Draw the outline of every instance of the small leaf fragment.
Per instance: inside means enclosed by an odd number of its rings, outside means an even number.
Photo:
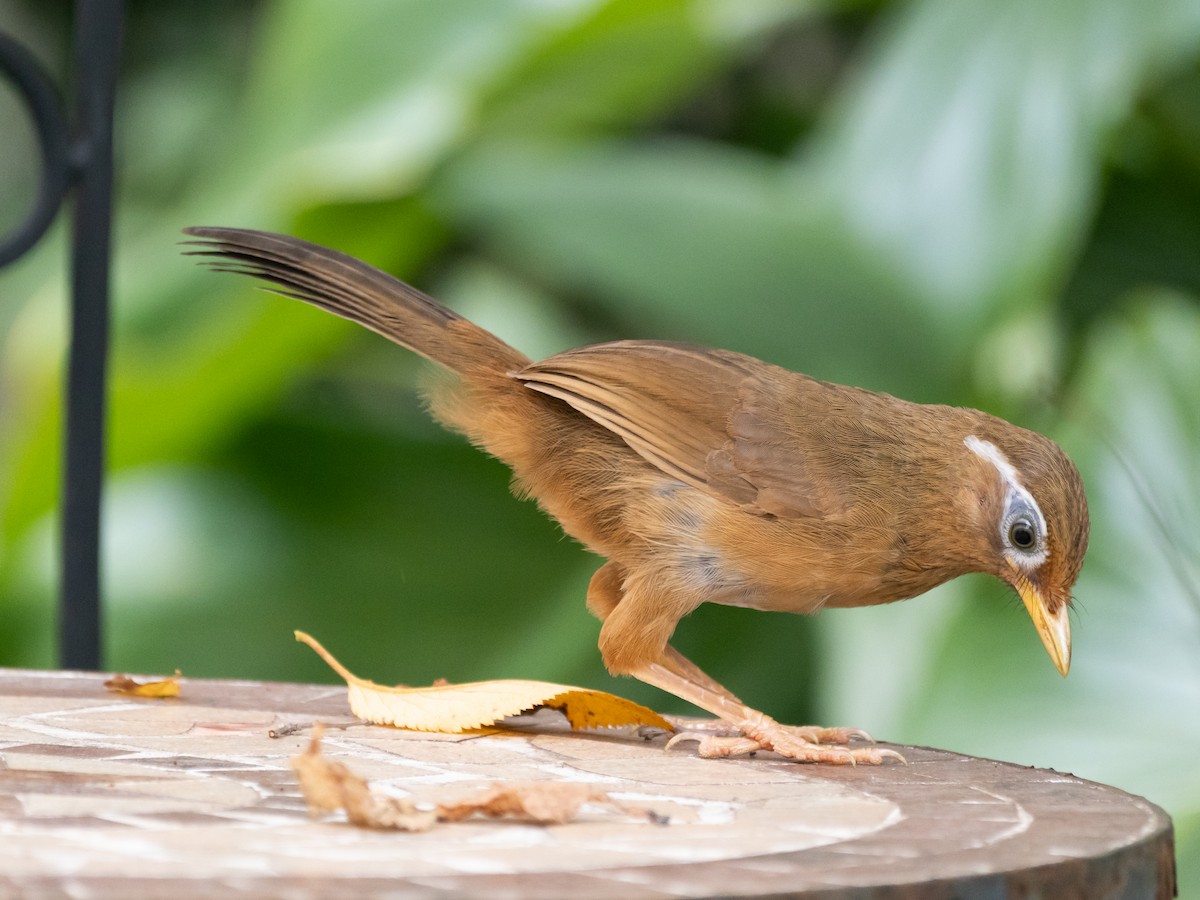
[[[139,682],[127,675],[121,674],[116,675],[104,682],[104,686],[110,691],[132,696],[157,699],[173,698],[179,696],[181,689],[179,681],[181,673],[177,668],[174,675],[161,680],[148,682]]]
[[[595,802],[613,805],[625,812],[625,807],[611,799],[606,792],[585,784],[570,782],[535,782],[520,784],[496,784],[474,796],[455,803],[439,804],[436,811],[438,821],[449,822],[459,821],[476,814],[492,818],[510,818],[542,824],[564,824],[575,819],[584,803]]]
[[[338,810],[345,810],[349,822],[359,827],[416,832],[428,830],[438,821],[435,812],[421,810],[406,799],[379,795],[373,792],[365,780],[351,772],[345,765],[327,758],[321,753],[320,744],[324,728],[317,722],[308,746],[305,751],[291,759],[291,766],[297,775],[310,815],[314,817]]]
[[[494,724],[508,717],[545,707],[561,710],[574,730],[607,727],[651,726],[669,732],[675,730],[662,716],[641,705],[605,692],[558,684],[524,680],[497,680],[456,684],[440,683],[420,688],[382,686],[353,675],[313,638],[304,632],[296,631],[295,637],[318,653],[347,683],[349,704],[354,714],[371,723],[391,725],[411,730],[447,733],[458,733]]]

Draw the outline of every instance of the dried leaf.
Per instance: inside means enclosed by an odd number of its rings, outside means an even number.
[[[604,803],[625,814],[634,815],[661,824],[668,821],[644,808],[630,806],[612,798],[604,791],[590,785],[570,782],[542,782],[493,785],[466,799],[437,805],[436,810],[422,810],[406,799],[380,795],[372,790],[367,782],[340,763],[329,759],[320,752],[324,727],[316,722],[310,743],[304,752],[292,758],[291,765],[297,775],[311,817],[344,809],[350,823],[358,827],[415,832],[428,830],[437,822],[456,822],[478,815],[491,818],[506,818],[546,825],[573,822],[585,803]]]
[[[179,682],[181,672],[177,669],[174,675],[162,680],[149,682],[139,682],[124,674],[115,675],[103,684],[110,691],[129,695],[156,699],[173,698],[179,696],[181,688]]]
[[[311,646],[347,683],[350,707],[354,714],[374,724],[385,724],[418,731],[457,733],[496,723],[505,718],[543,707],[557,709],[564,714],[573,729],[631,726],[650,726],[673,732],[672,726],[657,713],[641,705],[608,693],[559,684],[522,680],[501,680],[455,684],[439,683],[425,688],[387,687],[357,677],[348,671],[312,637],[296,630],[296,639]]]
[[[308,748],[302,753],[292,758],[291,765],[297,775],[310,815],[315,816],[344,809],[350,823],[360,827],[390,830],[425,831],[432,827],[438,819],[435,813],[418,809],[409,800],[379,795],[371,791],[366,781],[354,774],[343,764],[330,760],[321,753],[320,746],[323,727],[316,723]]]
[[[625,807],[614,802],[606,792],[585,784],[566,782],[535,782],[535,783],[495,785],[472,797],[456,803],[438,804],[436,815],[439,820],[445,822],[459,821],[476,814],[493,818],[512,818],[542,824],[564,824],[575,819],[580,808],[587,802],[599,802],[617,806],[624,811]]]

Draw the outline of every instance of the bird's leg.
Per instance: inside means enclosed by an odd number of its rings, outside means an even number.
[[[677,735],[671,742],[696,738],[702,757],[725,757],[769,749],[794,760],[838,764],[881,764],[886,758],[904,759],[901,755],[889,749],[832,747],[827,744],[845,744],[864,733],[855,729],[785,726],[751,708],[666,643],[679,618],[689,610],[675,610],[663,604],[637,603],[642,597],[620,567],[610,562],[593,575],[588,594],[588,608],[604,622],[600,645],[607,665],[614,673],[631,675],[708,711],[728,725],[737,736],[686,734]]]
[[[657,662],[669,672],[726,699],[740,708],[747,709],[744,703],[727,689],[711,678],[671,645],[667,644],[663,649],[663,655]],[[861,729],[843,727],[801,726],[779,725],[797,737],[810,743],[846,745],[853,739],[873,740],[869,734]],[[727,723],[722,732],[727,735],[732,729]],[[677,740],[685,740],[689,735],[679,735]]]
[[[587,604],[590,611],[604,623],[609,616],[622,600],[625,571],[614,562],[608,562],[596,572],[590,582],[587,597]],[[665,644],[659,662],[670,671],[717,694],[724,696],[733,703],[740,704],[740,700],[669,644]]]

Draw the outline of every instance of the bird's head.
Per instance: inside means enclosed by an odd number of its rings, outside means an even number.
[[[1083,484],[1077,469],[1057,444],[1038,434],[1008,425],[1000,432],[965,437],[964,445],[977,459],[983,489],[980,495],[983,528],[990,529],[988,571],[1016,589],[1035,625],[1047,651],[1059,672],[1066,677],[1071,659],[1069,614],[1072,588],[1079,574],[1088,542],[1089,516]]]

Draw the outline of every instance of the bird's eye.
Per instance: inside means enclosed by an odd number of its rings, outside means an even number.
[[[1027,551],[1033,549],[1036,543],[1036,532],[1033,524],[1028,519],[1020,518],[1010,523],[1008,534],[1009,540],[1014,547],[1020,550]]]

